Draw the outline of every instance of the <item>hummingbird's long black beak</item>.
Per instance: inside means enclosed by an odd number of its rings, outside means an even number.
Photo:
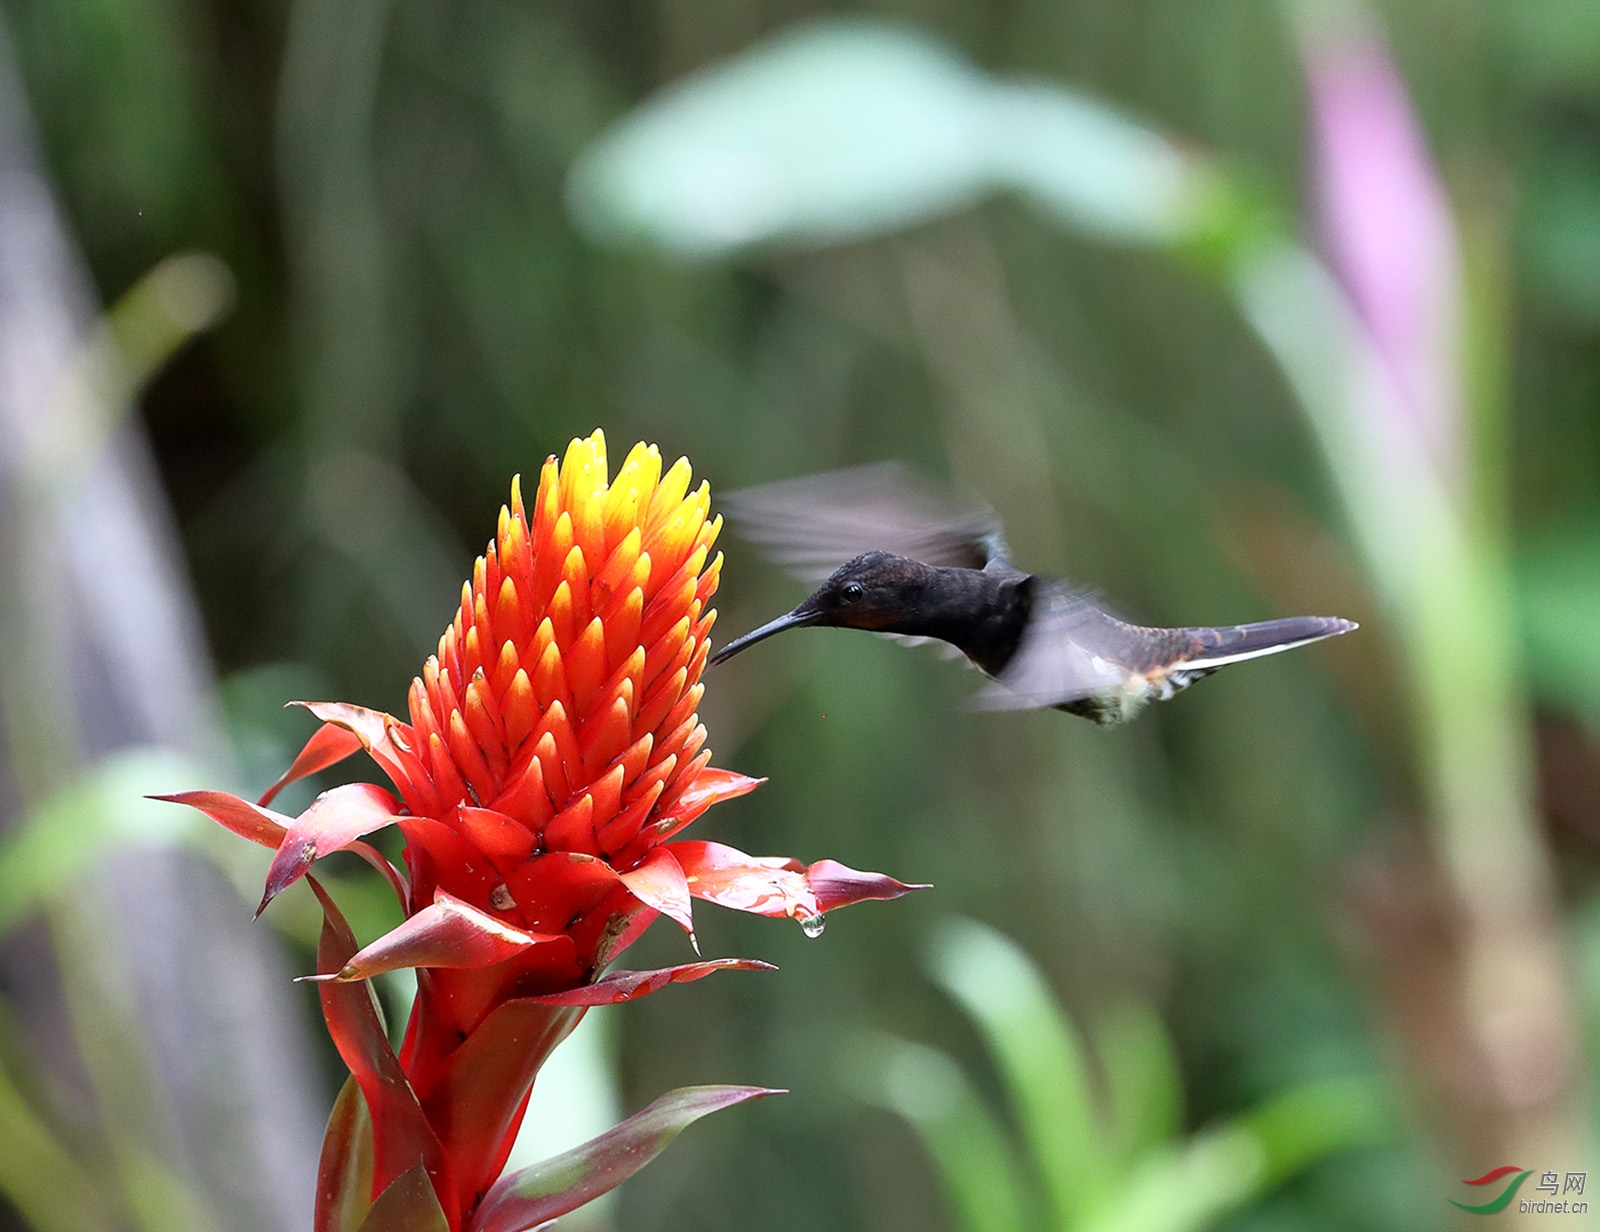
[[[820,614],[803,604],[794,610],[767,623],[729,643],[710,657],[709,664],[716,665],[754,644],[788,629],[815,624]]]

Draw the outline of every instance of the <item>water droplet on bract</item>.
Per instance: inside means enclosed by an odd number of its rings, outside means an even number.
[[[822,935],[825,925],[825,917],[821,914],[803,918],[800,922],[803,932],[809,938],[814,939]]]

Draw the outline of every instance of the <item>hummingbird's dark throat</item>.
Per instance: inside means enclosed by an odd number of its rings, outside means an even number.
[[[907,603],[894,620],[879,627],[885,631],[908,636],[930,638],[952,644],[988,674],[997,675],[1016,652],[1032,611],[1032,578],[1011,570],[994,571],[922,566],[927,575],[916,589],[915,601]]]

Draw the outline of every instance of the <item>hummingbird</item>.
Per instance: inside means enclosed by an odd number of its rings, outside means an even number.
[[[987,505],[941,492],[908,468],[892,461],[728,492],[719,502],[742,538],[767,548],[771,558],[821,585],[794,609],[736,639],[710,657],[715,665],[778,633],[799,627],[826,626],[872,630],[905,640],[946,642],[991,680],[973,701],[981,709],[1055,708],[1111,726],[1127,722],[1152,700],[1166,700],[1223,666],[1295,648],[1352,631],[1357,623],[1333,617],[1296,617],[1234,626],[1163,628],[1128,623],[1101,607],[1093,593],[1055,578],[1023,571],[1012,563],[997,515]]]

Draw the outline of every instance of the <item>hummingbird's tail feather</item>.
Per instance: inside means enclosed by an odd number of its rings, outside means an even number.
[[[1029,626],[1015,654],[995,676],[995,684],[973,700],[980,709],[1014,709],[1050,706],[1078,713],[1104,724],[1124,723],[1150,701],[1170,698],[1189,684],[1229,664],[1280,652],[1354,630],[1356,623],[1338,618],[1302,617],[1223,627],[1153,628],[1130,624],[1106,612],[1093,597],[1059,582],[1035,581],[1034,607]]]
[[[1285,651],[1352,631],[1359,626],[1353,621],[1328,617],[1294,617],[1229,627],[1185,629],[1180,632],[1188,637],[1189,644],[1179,661],[1186,672],[1211,671],[1226,665]]]

